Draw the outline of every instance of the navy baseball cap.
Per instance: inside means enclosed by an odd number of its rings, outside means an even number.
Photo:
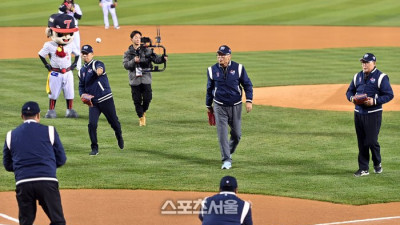
[[[48,22],[48,27],[53,27],[54,25],[54,21],[55,17],[59,15],[57,12],[56,14],[53,14],[49,17]]]
[[[376,56],[375,58],[374,54],[370,53],[366,53],[360,60],[362,62],[369,62],[373,61],[376,62]]]
[[[76,27],[75,20],[73,17],[66,14],[57,14],[59,15],[55,16],[53,22],[50,27],[52,30],[58,33],[72,33],[78,31],[78,28]]]
[[[81,52],[84,53],[93,53],[93,48],[89,45],[85,45],[83,46],[82,47]]]
[[[220,184],[220,189],[223,191],[234,191],[237,187],[237,183],[236,178],[235,178],[231,176],[226,176],[222,178]]]
[[[231,54],[231,50],[227,45],[223,45],[221,46],[220,46],[217,52],[218,53],[226,55],[227,54]]]
[[[28,101],[30,102],[26,102],[22,107],[21,112],[24,116],[33,116],[39,113],[40,113],[40,109],[38,103],[32,101]]]

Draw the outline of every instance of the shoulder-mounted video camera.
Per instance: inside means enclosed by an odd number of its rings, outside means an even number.
[[[166,48],[162,45],[160,44],[161,42],[160,30],[158,27],[157,29],[156,44],[154,45],[152,44],[152,40],[148,37],[142,37],[141,40],[140,47],[143,48],[151,48],[153,52],[154,50],[155,49],[162,49],[163,52],[162,57],[167,56],[166,52]],[[159,66],[153,66],[153,68],[150,68],[145,71],[152,72],[161,72],[165,70],[166,68],[166,61],[164,61],[163,64],[163,68],[159,68]]]

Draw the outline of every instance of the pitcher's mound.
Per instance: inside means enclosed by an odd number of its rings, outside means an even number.
[[[336,111],[354,111],[354,105],[346,99],[346,92],[349,84],[328,84],[326,85],[308,85],[286,86],[255,88],[254,89],[254,95],[253,102],[254,104],[293,108],[306,109],[331,110]],[[395,97],[393,100],[383,106],[384,111],[400,111],[400,103],[399,99]],[[394,93],[399,93],[400,89],[400,85],[392,85]]]

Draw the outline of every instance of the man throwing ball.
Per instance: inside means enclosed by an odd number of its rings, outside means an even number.
[[[103,113],[114,131],[117,139],[119,148],[124,149],[124,141],[122,135],[121,125],[117,116],[115,106],[104,63],[93,59],[93,48],[89,45],[84,45],[81,50],[82,56],[84,61],[84,65],[79,72],[79,93],[83,102],[89,106],[89,119],[88,130],[91,142],[91,149],[90,155],[98,155],[97,126],[100,114]]]

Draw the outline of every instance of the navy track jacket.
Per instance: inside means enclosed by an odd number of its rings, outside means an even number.
[[[366,77],[363,71],[360,72],[354,75],[353,80],[352,80],[346,93],[346,96],[349,101],[352,101],[352,97],[357,94],[362,94],[366,93],[370,97],[374,99],[374,105],[370,106],[360,105],[355,105],[355,110],[357,113],[364,114],[373,113],[378,111],[382,111],[382,104],[386,103],[393,99],[394,96],[392,88],[390,84],[388,76],[380,71],[375,67],[374,70]]]
[[[207,72],[208,76],[207,88],[206,101],[206,106],[211,108],[213,100],[217,104],[225,106],[233,106],[242,103],[242,88],[243,86],[246,96],[246,102],[252,102],[253,96],[253,86],[251,81],[248,76],[244,66],[233,61],[232,60],[224,72],[223,68],[217,63],[208,68]]]
[[[93,60],[88,63],[85,63],[81,69],[78,74],[79,80],[79,94],[80,96],[85,93],[88,94],[93,95],[92,102],[95,103],[100,103],[111,98],[112,98],[112,93],[106,73],[106,69],[104,63],[100,61]],[[103,74],[98,76],[96,72],[97,68],[101,67],[103,68]]]
[[[56,174],[56,168],[64,165],[66,161],[66,157],[63,146],[54,127],[49,127],[36,122],[35,120],[26,120],[24,123],[8,133],[6,139],[3,150],[3,164],[6,170],[10,172],[14,172],[17,185],[24,182],[44,180],[57,181]]]
[[[251,225],[254,223],[252,221],[251,206],[249,202],[241,200],[234,192],[221,192],[211,197],[206,198],[202,203],[202,208],[199,215],[199,219],[202,221],[202,225]]]

